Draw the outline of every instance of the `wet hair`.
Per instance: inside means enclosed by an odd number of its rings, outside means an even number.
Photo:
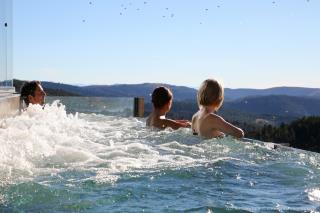
[[[162,86],[155,89],[152,94],[152,101],[154,108],[158,108],[157,109],[161,108],[171,100],[173,96],[171,90],[167,88]]]
[[[25,82],[22,86],[20,91],[21,95],[21,99],[22,99],[28,107],[29,103],[29,99],[28,96],[30,95],[34,97],[35,95],[35,91],[39,85],[41,85],[40,81],[32,81],[28,82],[29,81]]]
[[[222,86],[219,82],[214,79],[206,79],[201,85],[198,91],[197,96],[197,100],[199,105],[205,106],[209,106],[213,105],[217,108],[221,108],[220,107],[222,104],[224,97],[224,90]]]

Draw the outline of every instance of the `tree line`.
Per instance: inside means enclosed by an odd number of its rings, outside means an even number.
[[[283,123],[279,126],[265,125],[262,127],[258,127],[250,130],[246,132],[246,137],[252,138],[263,141],[271,141],[277,143],[289,143],[292,147],[311,151],[320,152],[320,117],[311,116],[309,117],[304,117],[292,122],[288,124]]]

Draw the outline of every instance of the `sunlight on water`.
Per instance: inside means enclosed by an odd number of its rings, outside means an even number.
[[[309,190],[308,195],[309,199],[312,201],[320,201],[320,189],[318,188],[316,189]]]
[[[199,211],[215,212],[212,207],[239,209],[251,211],[261,210],[265,205],[272,209],[287,209],[314,210],[320,200],[319,192],[320,174],[319,170],[320,158],[318,154],[296,150],[289,150],[280,148],[275,150],[260,142],[244,142],[231,138],[204,140],[192,135],[190,129],[152,131],[145,127],[144,119],[128,118],[95,114],[67,114],[64,106],[57,101],[43,108],[35,105],[31,106],[19,116],[0,121],[0,203],[10,210],[17,208],[37,210],[39,202],[46,206],[56,206],[58,211],[69,211],[99,208],[113,210],[110,206],[121,204],[123,199],[129,202],[132,196],[142,195],[153,189],[156,193],[144,198],[147,206],[158,206],[167,195],[174,203],[167,202],[168,209],[187,210],[199,205]],[[93,199],[97,196],[106,193],[106,189],[112,199],[109,204],[104,194],[100,200],[102,208]],[[176,199],[176,195],[196,200],[183,208],[184,199]],[[238,199],[228,199],[235,193],[240,194]],[[195,203],[198,199],[209,202],[205,204]],[[123,197],[124,190],[132,189]],[[161,199],[152,199],[153,195]],[[132,209],[140,210],[141,206]],[[305,197],[302,202],[300,196]],[[80,202],[79,206],[74,204]],[[139,190],[134,189],[139,186]]]

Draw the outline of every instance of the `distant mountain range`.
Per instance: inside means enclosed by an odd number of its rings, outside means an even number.
[[[304,116],[315,115],[320,115],[320,89],[314,88],[290,87],[278,87],[266,89],[225,89],[225,102],[221,111],[227,114],[233,114],[233,118],[241,117],[241,121],[245,117],[261,115],[263,117],[281,117],[285,122],[287,117],[291,119]],[[103,85],[77,86],[43,81],[42,84],[48,96],[79,96],[112,97],[144,97],[147,104],[150,104],[150,95],[155,88],[161,85],[169,87],[173,92],[175,101],[183,103],[179,108],[179,112],[183,109],[189,116],[197,109],[196,102],[196,96],[197,90],[189,87],[172,85],[157,83],[129,84]],[[18,80],[14,80],[14,85],[19,92],[23,81]]]
[[[261,89],[232,89],[226,88],[225,91],[225,96],[226,100],[234,100],[250,96],[260,96],[279,95],[294,96],[303,97],[316,98],[320,98],[320,88],[313,88],[293,87],[273,87],[275,88]]]
[[[261,114],[265,114],[279,116],[279,115],[284,116],[296,117],[307,116],[320,115],[320,99],[316,98],[303,97],[282,95],[271,95],[267,96],[248,97],[232,101],[225,102],[224,107],[228,109],[232,109],[237,110],[248,113]]]
[[[70,94],[78,96],[84,96],[107,97],[144,97],[146,101],[150,101],[151,94],[154,89],[159,86],[166,86],[170,88],[173,92],[175,100],[195,100],[197,91],[195,89],[183,86],[177,86],[165,84],[157,83],[130,84],[101,85],[83,86],[77,86],[65,84],[42,81],[42,85],[48,95],[53,96],[63,96],[67,94]],[[18,80],[14,80],[14,84],[16,91],[20,91],[20,89],[24,81]]]
[[[77,86],[60,83],[56,83],[43,81],[42,84],[46,91],[50,90],[49,95],[56,95],[60,96],[60,93],[74,94],[80,96],[91,96],[114,97],[137,97],[135,96],[143,97],[149,100],[153,89],[159,86],[165,86],[169,87],[173,92],[175,100],[192,100],[196,99],[197,90],[193,88],[182,86],[178,86],[159,83],[128,84],[103,85],[81,86]],[[287,87],[273,87],[275,88],[263,89],[235,89],[225,88],[225,101],[231,101],[251,96],[259,96],[280,95],[291,96],[315,98],[320,98],[320,88]],[[14,80],[14,85],[19,92],[23,81],[18,80]]]

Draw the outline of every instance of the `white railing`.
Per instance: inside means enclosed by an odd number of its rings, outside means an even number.
[[[12,78],[13,80],[12,71],[12,0],[0,0],[0,94],[6,93],[10,92],[10,93],[14,92],[13,83]]]

